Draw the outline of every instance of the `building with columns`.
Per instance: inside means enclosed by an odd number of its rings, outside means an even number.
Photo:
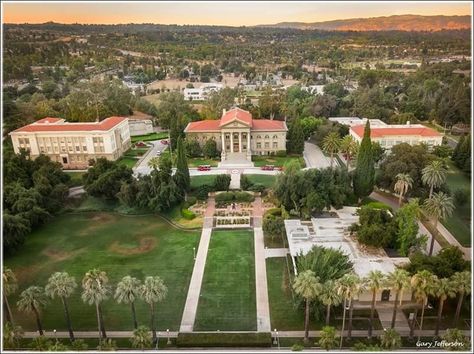
[[[218,148],[221,152],[221,160],[223,161],[234,160],[232,161],[244,160],[251,161],[251,155],[269,155],[277,153],[279,151],[286,151],[286,138],[287,128],[286,123],[282,121],[263,119],[253,119],[251,113],[236,107],[228,111],[224,111],[222,117],[218,120],[204,120],[189,123],[184,131],[188,140],[197,140],[202,147],[209,139],[215,140]]]
[[[31,158],[35,158],[42,154],[50,157],[52,161],[60,162],[64,169],[86,169],[89,165],[89,160],[103,157],[109,160],[116,160],[131,147],[130,131],[127,117],[110,117],[98,122],[76,123],[70,123],[60,118],[44,118],[28,125],[24,126],[9,133],[15,153],[19,153],[20,149],[24,149],[29,153]]]

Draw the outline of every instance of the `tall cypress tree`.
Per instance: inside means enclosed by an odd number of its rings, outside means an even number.
[[[294,119],[289,128],[288,134],[287,149],[289,153],[302,154],[304,149],[304,141],[305,141],[303,128],[299,119]]]
[[[184,143],[182,137],[179,137],[177,141],[177,169],[174,177],[176,185],[182,190],[185,191],[189,190],[190,186],[190,175],[185,152],[185,148]]]
[[[370,137],[370,123],[367,121],[364,132],[364,136],[361,142],[357,158],[357,162],[353,180],[353,184],[354,192],[358,198],[362,198],[368,196],[373,190],[375,179],[375,171],[371,140]]]

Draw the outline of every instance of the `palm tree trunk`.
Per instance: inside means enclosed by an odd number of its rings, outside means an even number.
[[[328,326],[330,321],[330,317],[331,305],[329,304],[327,305],[326,318],[326,325]]]
[[[13,326],[13,318],[10,306],[8,300],[7,296],[6,296],[5,292],[3,293],[4,305],[6,317],[7,322],[10,322]]]
[[[430,188],[429,199],[433,198],[432,197],[434,185],[431,185]]]
[[[391,329],[394,329],[396,321],[397,314],[398,302],[399,302],[400,290],[397,290],[394,305],[392,319],[391,325]]]
[[[352,327],[353,309],[353,299],[350,299],[349,319],[348,330],[348,338],[351,339],[352,331]]]
[[[414,317],[411,323],[410,330],[410,336],[409,334],[410,339],[412,339],[414,335],[415,324],[416,322],[418,312],[418,308],[417,307],[415,308]]]
[[[376,299],[376,291],[375,289],[373,290],[371,308],[369,326],[368,336],[370,340],[372,338],[373,324],[374,314]]]
[[[425,301],[427,300],[423,300],[422,309],[421,317],[420,326],[418,334],[418,341],[420,341],[422,328],[423,328],[423,322],[424,318],[425,304],[426,306]]]
[[[402,202],[402,199],[403,195],[401,191],[399,194],[398,206],[400,207]]]
[[[438,336],[440,327],[441,320],[444,304],[445,299],[441,296],[439,300],[438,310],[436,326],[435,331],[435,336]]]
[[[74,335],[72,328],[69,312],[66,300],[64,297],[61,297],[64,309],[64,313],[68,329],[71,342],[75,340]]]
[[[105,327],[104,322],[102,309],[99,303],[99,313],[101,325],[101,329],[103,338],[107,338],[106,330]]]
[[[460,313],[461,309],[464,298],[464,291],[463,291],[459,293],[457,306],[456,308],[454,324],[456,327],[459,321],[460,315]]]
[[[99,305],[100,304],[96,303],[96,312],[98,328],[99,339],[99,343],[101,341],[102,337],[101,332],[102,334],[101,328],[100,311]]]
[[[346,306],[347,300],[348,299],[344,298],[343,309],[343,319],[341,332],[340,339],[340,350],[342,347],[344,335],[345,320],[346,316]]]
[[[331,156],[330,159],[330,167],[332,170],[333,166],[333,157],[334,153],[332,151],[330,155]]]
[[[430,245],[429,256],[432,256],[434,246],[435,236],[433,233]],[[434,222],[434,233],[436,234],[438,232],[437,227],[438,223],[438,219],[436,218]]]
[[[33,304],[32,308],[36,318],[37,327],[40,334],[42,336],[44,335],[42,327],[42,323],[41,322],[39,313],[35,306]]]
[[[309,322],[310,310],[309,299],[306,299],[305,314],[305,332],[304,341],[307,342],[309,341]]]
[[[150,324],[153,336],[153,343],[156,344],[156,334],[155,321],[154,304],[152,303],[150,304],[151,316],[151,322]]]
[[[132,314],[133,319],[134,329],[137,329],[138,325],[137,326],[136,312],[134,304],[134,302],[131,302],[131,306]]]

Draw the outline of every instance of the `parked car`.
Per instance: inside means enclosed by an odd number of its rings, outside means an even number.
[[[169,141],[167,140],[161,140],[161,143],[165,145],[168,145],[169,143]]]
[[[138,147],[142,148],[143,147],[147,147],[147,145],[142,141],[140,141],[136,143],[135,146]]]
[[[282,166],[280,166],[275,168],[279,171],[283,171],[284,169],[284,167]]]
[[[199,165],[197,169],[199,170],[197,171],[209,171],[211,170],[211,166],[209,165]]]
[[[161,155],[161,151],[157,151],[156,154],[156,156],[160,156]]]
[[[275,167],[274,165],[264,165],[266,166],[262,166],[261,169],[264,170],[272,171],[276,168]]]

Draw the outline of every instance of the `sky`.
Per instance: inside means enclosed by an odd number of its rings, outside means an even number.
[[[3,23],[42,23],[46,22],[98,24],[139,23],[218,25],[241,26],[246,25],[269,24],[286,21],[313,22],[352,18],[360,18],[408,14],[431,15],[471,15],[471,2],[454,1],[434,2],[385,2],[381,1],[359,2],[335,2],[221,2],[217,3],[207,2],[98,2],[91,3],[81,2],[68,3],[46,2],[37,3],[3,2]]]

